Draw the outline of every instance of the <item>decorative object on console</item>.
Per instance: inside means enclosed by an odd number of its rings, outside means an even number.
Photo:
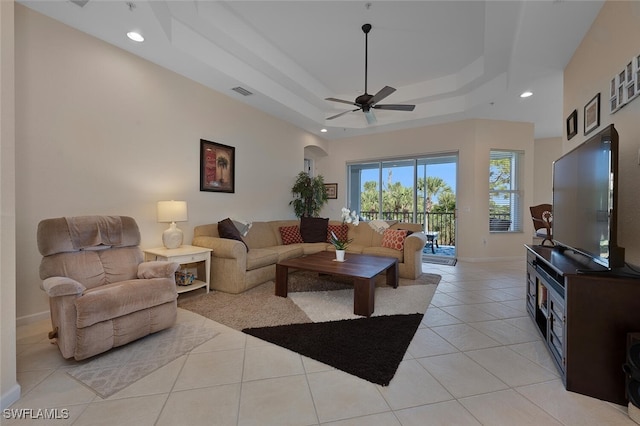
[[[201,139],[200,156],[200,191],[220,192],[231,193],[235,193],[235,147],[225,145]]]
[[[180,247],[183,241],[183,231],[176,227],[176,222],[183,222],[188,220],[187,207],[186,201],[172,201],[159,201],[157,205],[157,222],[169,222],[170,224],[169,228],[163,232],[162,240],[165,247],[169,249],[174,249]]]
[[[577,133],[577,123],[578,119],[577,114],[577,110],[574,109],[567,119],[566,122],[567,140],[569,140],[574,137]]]
[[[312,177],[305,172],[300,172],[297,176],[291,191],[294,199],[288,203],[293,206],[296,217],[317,217],[321,209],[327,202],[328,198],[323,176]]]
[[[591,99],[584,107],[584,134],[585,136],[597,128],[600,124],[600,93],[599,93]]]

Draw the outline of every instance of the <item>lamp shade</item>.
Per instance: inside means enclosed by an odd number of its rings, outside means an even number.
[[[188,220],[187,207],[186,201],[175,201],[159,201],[157,204],[157,218],[158,222],[180,222]]]

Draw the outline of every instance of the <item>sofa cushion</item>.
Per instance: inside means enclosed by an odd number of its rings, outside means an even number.
[[[326,240],[329,218],[302,217],[300,224],[300,231],[302,238],[305,243],[326,242]]]
[[[404,260],[404,251],[398,250],[382,247],[365,247],[360,254],[371,255],[389,257],[393,257],[397,259],[401,264]]]
[[[403,250],[404,246],[404,241],[407,236],[408,230],[401,230],[385,229],[382,240],[381,247],[388,248],[398,250]]]
[[[246,270],[248,271],[276,264],[278,260],[278,255],[277,251],[266,248],[259,249],[252,249],[250,253],[247,253],[247,260]]]
[[[270,247],[269,250],[272,250],[277,253],[278,258],[277,259],[278,262],[284,260],[303,256],[304,252],[303,248],[304,244],[300,242],[299,244],[289,245],[285,245]]]
[[[331,233],[334,233],[338,240],[343,241],[348,240],[348,226],[345,224],[336,225],[330,224],[329,223],[327,231],[327,242],[330,242],[332,237]]]
[[[243,242],[243,243],[249,253],[249,247],[244,241],[240,233],[231,219],[227,218],[222,221],[218,222],[218,232],[221,238],[231,239]]]
[[[279,227],[279,231],[282,239],[282,243],[285,245],[300,243],[304,242],[300,233],[300,226],[282,226],[284,227]]]

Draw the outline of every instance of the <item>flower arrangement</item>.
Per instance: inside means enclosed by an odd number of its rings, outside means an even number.
[[[347,223],[353,224],[354,226],[358,226],[359,222],[359,216],[355,210],[351,211],[344,206],[341,210],[342,223],[343,225]],[[346,250],[348,246],[354,239],[341,240],[337,237],[333,231],[331,231],[331,235],[330,242],[334,246],[336,250]]]

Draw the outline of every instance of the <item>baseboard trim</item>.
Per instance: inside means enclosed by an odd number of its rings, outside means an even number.
[[[0,396],[0,409],[3,410],[7,408],[20,399],[21,393],[21,389],[20,385],[16,382],[9,390]]]
[[[44,311],[39,313],[28,315],[16,318],[16,325],[17,327],[26,325],[34,323],[40,321],[50,319],[50,311]]]

